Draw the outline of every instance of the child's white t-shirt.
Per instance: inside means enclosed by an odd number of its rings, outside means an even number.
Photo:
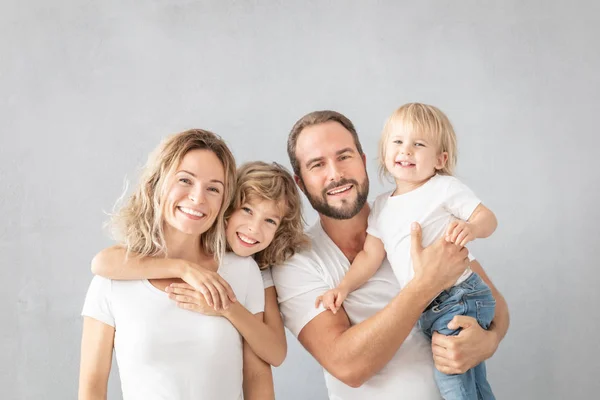
[[[411,222],[417,222],[421,224],[423,236],[422,241],[423,246],[428,246],[445,234],[448,224],[454,219],[468,220],[475,209],[481,202],[472,191],[455,177],[442,175],[435,175],[424,184],[418,188],[402,195],[392,196],[393,191],[385,193],[377,197],[369,215],[367,233],[380,239],[383,243],[389,262],[402,288],[414,277],[410,253],[411,235]],[[467,269],[455,284],[462,282],[471,274],[471,270]]]
[[[206,316],[199,313],[178,308],[175,301],[169,299],[167,294],[155,287],[147,280],[125,281],[111,280],[97,276],[92,279],[81,315],[93,318],[115,328],[114,347],[120,375],[124,400],[179,399],[212,399],[237,400],[242,399],[243,340],[239,333],[229,321],[222,317]],[[254,314],[264,311],[264,291],[260,271],[254,260],[248,256],[243,258],[227,252],[217,272],[231,285],[239,302]]]
[[[273,278],[272,276],[271,267],[267,267],[263,269],[262,268],[261,272],[264,288],[265,289],[274,286]]]

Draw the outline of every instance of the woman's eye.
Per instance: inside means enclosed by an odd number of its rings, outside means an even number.
[[[248,207],[241,207],[241,209],[245,212],[249,214],[251,214],[251,209]]]
[[[268,223],[276,226],[277,224],[275,220],[271,219],[267,219],[266,222]]]
[[[209,187],[209,191],[211,191],[215,193],[220,193],[220,190],[219,189],[215,187],[211,187],[210,189]]]
[[[180,177],[179,182],[186,184],[191,184],[191,180],[187,178],[181,178]]]

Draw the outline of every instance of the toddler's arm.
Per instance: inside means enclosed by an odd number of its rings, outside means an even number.
[[[331,309],[335,314],[349,293],[362,285],[377,271],[384,259],[386,254],[382,241],[378,238],[371,235],[367,235],[363,250],[357,255],[345,276],[337,287],[318,297],[316,301],[316,306],[323,302],[324,307]]]
[[[497,220],[493,212],[482,204],[479,204],[468,219],[468,222],[459,220],[454,221],[449,224],[446,234],[446,240],[460,246],[464,246],[477,238],[485,238],[490,236],[495,230],[497,226]]]

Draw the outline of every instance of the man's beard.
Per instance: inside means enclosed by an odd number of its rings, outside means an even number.
[[[321,196],[314,195],[314,196],[305,189],[305,193],[305,194],[311,205],[317,212],[333,219],[343,220],[352,218],[361,211],[367,200],[369,189],[369,181],[367,176],[365,179],[360,185],[355,179],[343,179],[331,183],[322,191]],[[327,203],[327,192],[335,188],[351,184],[357,189],[357,197],[350,208],[340,208],[332,206]],[[306,187],[302,181],[304,188]]]

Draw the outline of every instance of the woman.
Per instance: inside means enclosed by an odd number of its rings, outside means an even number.
[[[114,281],[96,276],[91,283],[83,310],[84,320],[81,355],[79,399],[105,398],[113,348],[117,357],[124,399],[241,399],[243,390],[245,400],[273,398],[272,378],[267,364],[258,358],[233,326],[227,320],[190,312],[177,307],[164,291],[171,283],[181,283],[181,279],[157,279],[126,281]],[[128,253],[179,259],[189,263],[201,264],[229,292],[229,296],[239,302],[258,319],[263,320],[264,295],[260,273],[251,259],[224,253],[226,247],[224,214],[232,199],[235,180],[235,161],[225,143],[212,133],[201,130],[190,130],[168,138],[150,157],[138,187],[114,218],[113,223],[118,240]]]

